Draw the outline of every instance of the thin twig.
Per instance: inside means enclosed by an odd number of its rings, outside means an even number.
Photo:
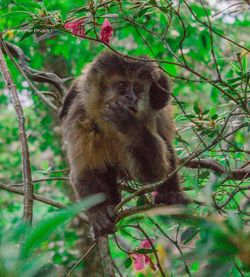
[[[159,224],[154,221],[150,216],[149,219],[163,235],[176,247],[183,259],[183,261],[186,273],[191,277],[192,276],[189,268],[183,256],[183,253],[181,249],[179,244],[178,243],[177,239],[175,240],[174,240],[168,235],[164,231],[160,226]]]
[[[87,257],[96,246],[97,244],[97,242],[94,242],[86,252],[74,265],[69,271],[66,276],[70,276],[71,274],[78,265]]]
[[[137,226],[141,232],[145,237],[149,243],[152,249],[156,260],[156,264],[161,274],[161,275],[165,277],[166,275],[162,268],[162,266],[161,266],[159,258],[153,243],[149,236],[148,235],[145,231],[140,225],[141,224],[137,224]]]

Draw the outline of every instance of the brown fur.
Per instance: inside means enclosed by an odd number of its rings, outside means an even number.
[[[71,181],[80,197],[97,192],[104,192],[107,196],[106,206],[119,202],[116,181],[119,176],[118,172],[127,172],[131,177],[147,183],[164,180],[175,167],[175,153],[170,143],[174,136],[175,127],[172,118],[172,109],[169,99],[169,86],[167,78],[156,65],[149,60],[145,62],[126,59],[110,52],[104,52],[89,65],[85,69],[81,76],[74,82],[65,100],[60,116],[62,120],[63,139],[64,147],[67,153],[71,171]],[[114,109],[109,108],[121,98],[116,91],[108,88],[117,80],[128,80],[135,87],[136,82],[143,85],[145,92],[138,96],[137,113],[129,116],[134,120],[128,121],[118,114],[114,116]],[[162,195],[157,202],[166,202],[175,203],[177,198],[169,200],[169,191],[179,192],[177,174],[171,180],[164,183],[164,189],[159,189],[164,195],[167,186],[168,196]],[[100,218],[103,214],[103,205],[100,209],[94,208],[91,215],[94,226],[93,218],[99,222],[95,227],[97,233],[110,232],[111,225],[107,218],[106,223],[101,222]],[[182,197],[179,202],[184,202]]]

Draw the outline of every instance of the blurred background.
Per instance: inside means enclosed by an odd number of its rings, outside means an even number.
[[[57,116],[64,95],[72,80],[80,74],[83,67],[94,59],[98,53],[108,48],[130,56],[146,55],[156,60],[171,79],[175,119],[177,128],[174,144],[180,161],[194,155],[194,162],[180,168],[181,182],[183,189],[193,202],[190,206],[190,217],[173,216],[167,211],[165,216],[141,214],[121,218],[116,235],[109,238],[111,253],[115,264],[117,276],[163,276],[157,264],[157,258],[167,276],[249,276],[250,256],[249,215],[250,140],[249,69],[249,1],[167,1],[68,1],[52,0],[36,1],[0,0],[0,28],[4,57],[17,89],[25,117],[25,125],[29,148],[34,193],[63,205],[72,203],[75,197],[68,181],[69,170],[65,155],[61,148],[60,126]],[[23,196],[15,194],[23,191],[22,168],[18,123],[10,92],[0,76],[0,230],[2,245],[0,252],[0,276],[64,276],[76,265],[70,276],[101,276],[97,268],[97,253],[76,264],[91,246],[90,238],[83,223],[77,218],[55,230],[43,229],[49,236],[30,251],[28,265],[22,265],[17,241],[13,237],[19,237],[23,231],[17,230],[23,215]],[[39,201],[33,201],[33,227],[59,210],[57,206]],[[101,43],[100,32],[105,18],[109,20],[113,30],[113,35],[109,44]],[[75,35],[63,24],[83,18],[84,36]],[[129,201],[124,208],[140,207],[152,202],[152,197],[149,193]],[[131,188],[122,192],[125,198],[142,184],[125,182],[124,187]],[[151,239],[157,251],[143,246],[142,241]],[[25,267],[34,268],[33,272],[26,273]],[[7,54],[3,44],[10,50]],[[150,263],[146,262],[149,256]]]

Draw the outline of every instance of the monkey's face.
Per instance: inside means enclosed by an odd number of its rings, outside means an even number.
[[[113,114],[120,115],[122,108],[125,113],[125,107],[138,118],[144,118],[154,114],[159,110],[165,107],[169,98],[169,87],[167,78],[157,65],[151,61],[146,59],[142,61],[134,59],[125,58],[111,52],[104,52],[99,56],[91,66],[86,78],[86,83],[85,88],[88,93],[85,93],[83,99],[83,103],[87,113],[97,120],[101,118],[102,113],[109,107],[114,106],[120,106],[120,113],[118,107],[113,107]]]
[[[130,79],[125,77],[120,77],[116,76],[112,80],[107,86],[104,99],[104,104],[106,105],[114,101],[117,101],[118,99],[131,110],[134,114],[138,114],[149,107],[149,99],[148,94],[149,86],[149,82],[144,82],[137,78]]]

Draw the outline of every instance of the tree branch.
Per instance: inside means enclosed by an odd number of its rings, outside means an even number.
[[[15,109],[18,121],[19,129],[19,138],[21,147],[22,155],[22,172],[24,187],[23,193],[24,197],[23,201],[24,205],[23,212],[23,217],[25,221],[32,222],[33,212],[33,187],[31,173],[30,161],[28,143],[26,134],[25,129],[25,121],[21,104],[18,95],[17,90],[10,73],[5,60],[3,54],[2,50],[0,48],[0,69],[8,89],[11,93],[12,97],[12,101]]]
[[[6,43],[2,40],[1,41],[0,46],[2,47],[9,57],[14,64],[26,80],[31,88],[33,89],[39,98],[55,112],[56,112],[58,111],[58,107],[55,106],[42,92],[37,89],[35,85],[31,82],[26,73],[23,67],[18,63],[15,60],[11,53],[7,47]]]
[[[239,180],[243,180],[247,178],[250,178],[250,167],[243,168],[232,170],[229,172],[221,165],[217,162],[212,160],[204,159],[198,159],[196,160],[192,160],[188,161],[185,165],[185,167],[196,169],[202,168],[209,169],[220,175],[228,173],[228,179]],[[184,159],[180,159],[181,163],[182,163],[186,160]]]
[[[108,236],[103,236],[98,238],[98,244],[100,259],[102,266],[103,272],[103,276],[106,277],[115,277],[113,263],[110,252],[108,240]]]
[[[35,194],[33,194],[33,199],[55,207],[61,209],[66,207],[66,205],[64,205],[58,202],[51,199],[47,198],[46,197]],[[0,182],[0,189],[14,193],[20,195],[24,195],[24,193],[23,189],[18,188],[7,185],[1,184]]]
[[[61,95],[65,95],[67,91],[67,89],[64,84],[68,79],[69,78],[62,79],[54,73],[49,72],[45,72],[39,71],[28,66],[27,62],[31,61],[30,60],[24,53],[22,49],[19,47],[9,42],[5,42],[6,47],[13,57],[17,58],[18,62],[18,63],[26,74],[28,78],[29,78],[34,81],[41,83],[47,83],[52,85],[57,88]],[[4,49],[2,46],[4,53],[8,54]],[[3,44],[0,45],[3,46]]]

